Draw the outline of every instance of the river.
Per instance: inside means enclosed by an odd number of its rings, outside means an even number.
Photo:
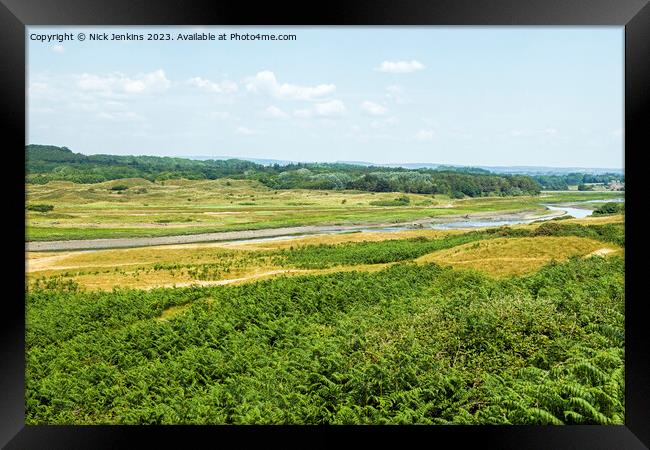
[[[524,224],[542,220],[550,220],[558,216],[552,215],[533,218],[518,218],[503,220],[490,220],[470,219],[459,221],[445,223],[431,224],[429,228],[438,229],[458,229],[505,226],[509,225]],[[590,216],[594,210],[587,208],[582,208],[575,206],[580,204],[591,203],[624,202],[624,198],[616,198],[609,200],[590,200],[567,203],[568,204],[540,204],[550,211],[559,211],[565,213],[562,215],[568,215],[578,219]]]
[[[78,240],[26,242],[26,251],[32,251],[86,250],[95,249],[122,248],[177,244],[202,243],[220,241],[229,241],[258,242],[293,239],[320,234],[337,234],[355,232],[394,232],[412,229],[469,229],[487,227],[494,227],[530,223],[535,221],[550,220],[558,216],[557,212],[562,212],[567,215],[582,219],[592,214],[593,210],[579,207],[581,203],[604,203],[609,201],[590,200],[561,204],[542,204],[552,213],[542,216],[531,216],[520,213],[512,213],[496,214],[494,219],[483,217],[468,218],[457,221],[433,223],[433,220],[445,220],[441,218],[420,220],[403,224],[366,226],[360,225],[303,226],[272,229],[250,230],[228,232],[221,232],[193,235],[167,236],[144,238],[121,238]],[[610,201],[624,201],[624,199],[614,199]]]

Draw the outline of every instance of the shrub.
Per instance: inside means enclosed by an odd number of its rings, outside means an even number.
[[[33,204],[29,205],[26,205],[26,209],[31,211],[35,211],[45,213],[53,210],[54,206],[53,205],[45,204]]]
[[[378,206],[404,206],[410,204],[410,198],[404,195],[391,200],[381,200],[371,201],[369,205]]]
[[[624,203],[609,202],[604,204],[595,210],[592,215],[596,216],[601,215],[609,215],[613,214],[624,213]]]

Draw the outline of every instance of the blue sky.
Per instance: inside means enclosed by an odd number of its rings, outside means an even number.
[[[61,145],[82,153],[227,156],[315,161],[353,160],[380,163],[423,162],[470,165],[520,165],[623,168],[623,27],[614,27],[104,27],[29,27],[27,33],[28,55],[28,143]],[[296,34],[296,41],[89,41],[41,42],[29,39],[31,34],[69,33],[143,33],[208,33]]]

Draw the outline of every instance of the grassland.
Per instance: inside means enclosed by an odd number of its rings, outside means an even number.
[[[493,276],[511,276],[533,272],[552,260],[561,261],[573,256],[584,256],[595,251],[611,251],[612,255],[622,253],[621,243],[617,241],[598,240],[598,236],[567,232],[562,236],[530,236],[519,234],[502,238],[497,234],[456,230],[410,230],[395,232],[366,232],[310,236],[258,242],[229,242],[160,246],[141,248],[88,251],[46,252],[27,252],[26,264],[29,284],[50,279],[73,280],[84,288],[110,290],[117,287],[150,288],[199,284],[240,283],[256,279],[260,277],[310,273],[323,273],[331,267],[350,266],[362,270],[402,261],[433,262],[458,268],[472,268]],[[564,228],[573,225],[580,227],[612,225],[623,226],[623,215],[560,221]],[[519,233],[527,233],[539,229],[541,223],[511,227]]]
[[[562,261],[577,255],[581,256],[590,255],[597,251],[600,255],[621,254],[623,250],[614,245],[604,246],[602,242],[591,239],[576,237],[536,237],[534,238],[503,238],[463,245],[423,256],[415,261],[422,262],[433,262],[458,268],[470,268],[497,276],[505,277],[515,275],[521,275],[535,271],[551,261]]]
[[[310,225],[381,223],[397,223],[423,219],[475,213],[501,213],[526,211],[533,214],[543,214],[545,209],[539,202],[577,201],[581,200],[620,197],[620,194],[608,192],[546,193],[539,197],[489,197],[454,200],[442,195],[407,194],[411,202],[407,205],[394,207],[374,206],[370,202],[394,200],[400,193],[373,193],[357,191],[272,190],[255,181],[222,179],[209,181],[169,180],[155,183],[142,179],[128,179],[94,184],[77,184],[69,182],[52,182],[42,185],[27,185],[27,204],[53,204],[53,212],[26,211],[26,232],[28,241],[52,240],[165,236]],[[127,186],[126,190],[111,190],[118,185]]]
[[[359,232],[290,237],[274,240],[220,242],[82,251],[26,252],[26,424],[620,424],[624,423],[624,218],[623,214],[472,230],[416,229],[392,232]],[[154,236],[313,224],[393,222],[462,214],[515,212],[544,213],[540,203],[610,198],[618,194],[583,192],[545,193],[541,196],[461,199],[411,194],[408,206],[371,206],[370,202],[392,201],[398,194],[343,191],[273,191],[250,180],[168,181],[163,184],[134,179],[90,185],[56,182],[28,187],[28,203],[54,205],[51,212],[27,211],[29,239]],[[114,184],[127,185],[127,190],[112,191]]]

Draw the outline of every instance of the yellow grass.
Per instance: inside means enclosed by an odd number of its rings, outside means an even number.
[[[430,238],[465,232],[467,230],[436,230],[426,229],[395,232],[368,232],[337,234],[325,234],[259,242],[240,241],[157,246],[140,248],[85,251],[47,252],[26,252],[26,269],[29,282],[39,278],[63,275],[68,279],[73,279],[84,288],[109,290],[116,286],[148,289],[156,287],[171,286],[237,284],[279,275],[293,275],[303,273],[326,273],[345,270],[377,270],[386,265],[357,266],[314,271],[296,271],[286,272],[285,268],[276,266],[268,259],[259,257],[259,252],[284,248],[291,246],[400,239],[422,236]],[[430,261],[459,268],[473,268],[497,276],[519,275],[536,270],[551,259],[562,260],[574,255],[607,255],[620,254],[623,250],[615,245],[578,237],[537,237],[533,238],[508,238],[488,240],[464,245],[423,256],[417,261]],[[218,264],[230,264],[229,270],[208,279],[200,279],[190,275],[186,270],[152,269],[157,264],[167,265],[172,264],[188,265]],[[623,215],[566,220],[561,223],[599,224],[624,221]],[[517,225],[517,227],[534,228],[540,224]]]
[[[41,272],[85,270],[131,266],[144,266],[158,263],[163,264],[175,263],[180,264],[190,263],[194,264],[213,263],[224,257],[230,258],[231,251],[247,251],[272,250],[301,245],[334,244],[347,242],[378,241],[426,236],[431,238],[463,232],[458,230],[443,231],[433,230],[411,230],[400,232],[386,232],[352,233],[329,235],[318,235],[266,242],[248,242],[244,241],[186,244],[124,249],[96,250],[88,251],[26,252],[27,273]]]
[[[137,248],[84,251],[44,252],[26,252],[26,270],[29,280],[60,275],[73,279],[86,289],[109,290],[116,286],[148,289],[158,287],[204,285],[237,284],[280,274],[291,275],[308,271],[284,270],[274,265],[268,259],[256,257],[260,251],[284,248],[294,245],[329,244],[409,238],[419,236],[436,237],[461,231],[411,230],[402,232],[355,233],[332,235],[317,235],[280,241],[250,242],[245,241],[189,244]],[[192,276],[185,270],[152,270],[156,264],[189,264],[193,265],[227,263],[234,263],[232,268],[215,279],[202,280]],[[326,273],[333,271],[329,269],[309,272]],[[360,270],[371,270],[364,266],[355,266]]]
[[[189,305],[178,305],[176,306],[172,306],[166,309],[162,312],[161,316],[158,317],[158,320],[162,321],[166,321],[179,314],[185,310],[188,306]]]
[[[617,214],[613,215],[597,216],[592,216],[581,219],[569,219],[561,223],[573,223],[585,225],[594,224],[622,223],[624,222],[625,215],[621,214]]]
[[[417,259],[418,262],[433,262],[443,265],[450,265],[455,268],[469,268],[481,271],[497,277],[520,275],[536,271],[542,266],[552,260],[561,261],[573,256],[585,256],[593,253],[602,255],[606,254],[610,255],[622,253],[622,249],[616,245],[585,238],[573,237],[538,237],[526,238],[501,238],[471,243],[425,255]]]
[[[286,240],[270,241],[258,243],[248,243],[243,242],[238,244],[238,248],[259,250],[264,249],[277,249],[307,245],[332,244],[337,244],[349,242],[355,242],[370,241],[374,242],[387,240],[404,239],[418,237],[437,238],[447,235],[465,233],[467,230],[447,230],[420,229],[416,230],[409,230],[394,232],[367,232],[315,235]]]

